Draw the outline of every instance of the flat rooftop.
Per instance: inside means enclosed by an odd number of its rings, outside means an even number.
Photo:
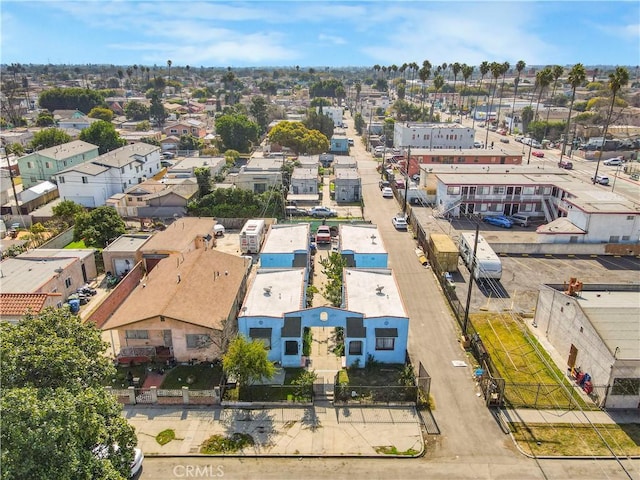
[[[310,224],[306,223],[299,223],[295,224],[273,224],[270,228],[262,248],[261,253],[290,253],[302,250],[307,251],[309,246],[310,230]]]
[[[640,306],[640,291],[588,291],[582,290],[577,300],[580,306],[612,354],[615,354],[616,358],[622,360],[640,360],[640,322],[638,314]]]
[[[184,217],[175,221],[164,230],[156,233],[153,237],[148,240],[143,249],[143,253],[151,253],[159,251],[166,252],[183,252],[194,240],[198,236],[206,236],[213,233],[213,227],[216,222],[214,218],[208,217],[204,218],[188,217]]]
[[[387,316],[407,318],[406,312],[395,279],[390,269],[358,269],[348,268],[344,270],[345,309],[363,314],[365,318],[385,317]]]
[[[246,296],[239,317],[266,317],[281,318],[285,313],[300,310],[304,308],[305,269],[300,268],[296,269],[258,269],[253,282]]]
[[[103,249],[103,252],[136,252],[151,238],[151,234],[145,235],[128,235],[126,234],[119,237],[113,242]]]
[[[39,290],[42,287],[55,276],[59,274],[60,269],[63,271],[78,260],[70,255],[66,258],[62,258],[50,257],[46,259],[38,258],[29,258],[23,257],[9,258],[2,261],[2,293],[40,293]]]
[[[368,253],[384,254],[387,253],[381,235],[376,225],[356,225],[340,224],[340,249],[343,253],[346,250],[359,254]]]

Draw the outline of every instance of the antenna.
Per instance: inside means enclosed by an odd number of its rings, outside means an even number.
[[[375,244],[375,239],[377,238],[375,234],[372,234],[370,238],[371,238],[372,244]]]
[[[378,285],[376,288],[377,295],[383,295],[384,286],[382,286]]]
[[[264,287],[263,289],[266,296],[271,296],[272,286],[266,286],[268,287]]]

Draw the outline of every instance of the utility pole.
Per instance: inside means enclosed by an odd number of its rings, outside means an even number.
[[[407,160],[405,168],[405,188],[403,206],[403,213],[406,218],[407,199],[408,191],[408,184],[409,182],[408,171],[411,160],[411,148],[409,145],[408,150]]]
[[[477,222],[476,225],[473,254],[470,270],[470,277],[467,295],[464,318],[463,323],[462,332],[465,339],[467,338],[467,332],[469,313],[471,297],[474,280],[474,275],[475,267],[477,262],[476,257],[478,241],[479,233],[479,222]]]
[[[14,180],[13,172],[10,163],[9,157],[8,150],[10,146],[5,144],[4,148],[5,152],[5,156],[7,163],[7,168],[9,172],[9,176],[16,206],[16,210],[15,214],[20,216],[20,210]]]

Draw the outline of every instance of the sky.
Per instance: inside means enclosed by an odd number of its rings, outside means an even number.
[[[560,64],[611,65],[640,65],[640,2],[636,1],[446,1],[356,1],[274,1],[94,0],[0,0],[0,63],[66,64],[165,65],[169,59],[174,66],[211,67],[291,67],[400,65],[427,59],[434,65],[457,62],[477,65],[483,61],[516,62],[523,59],[528,65]]]

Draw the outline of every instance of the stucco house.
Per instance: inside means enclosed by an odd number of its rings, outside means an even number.
[[[236,317],[246,290],[246,283],[251,263],[239,256],[227,254],[214,249],[199,248],[182,254],[174,254],[161,259],[133,289],[129,295],[102,326],[104,331],[113,331],[119,340],[120,350],[116,355],[120,358],[145,357],[167,357],[182,362],[191,360],[210,361],[221,356],[236,331]]]
[[[241,167],[239,172],[235,174],[230,174],[228,177],[237,188],[253,191],[255,193],[263,193],[272,188],[282,185],[282,168],[284,160],[283,157],[252,157],[245,165]]]
[[[61,293],[0,293],[0,294],[0,321],[6,321],[12,323],[18,323],[26,314],[36,315],[42,312],[45,308],[52,307],[58,307],[62,299]]]
[[[83,141],[77,140],[68,143],[33,152],[18,159],[18,164],[24,188],[28,188],[43,181],[48,181],[54,179],[56,174],[65,169],[94,159],[99,156],[98,147]]]
[[[274,224],[270,227],[260,252],[260,264],[262,268],[309,268],[311,259],[309,244],[310,232],[310,224],[306,223],[298,223],[294,224]]]
[[[179,137],[183,135],[191,135],[197,138],[203,138],[206,134],[206,123],[193,119],[185,119],[180,121],[169,124],[163,128],[163,133],[168,136],[174,136]]]
[[[110,196],[118,193],[122,193],[128,188],[143,181],[159,172],[161,168],[159,147],[144,143],[129,144],[102,155],[92,160],[68,168],[59,172],[56,176],[60,197],[64,200],[71,200],[86,207],[92,208],[105,205]]]
[[[294,195],[302,194],[303,195],[318,195],[318,170],[317,166],[309,168],[299,167],[294,168],[291,176],[289,190],[289,194]]]
[[[339,252],[345,260],[348,267],[365,268],[388,268],[388,254],[377,226],[368,224],[341,224],[339,228]]]
[[[126,234],[119,237],[102,250],[102,255],[103,261],[106,272],[110,272],[115,276],[119,277],[129,272],[136,264],[142,260],[141,247],[151,238],[151,234]]]
[[[198,194],[198,187],[195,179],[185,178],[166,178],[161,181],[148,180],[129,188],[123,193],[113,195],[106,201],[106,205],[114,207],[122,218],[171,218],[175,215],[182,216],[186,214],[186,205]]]
[[[464,127],[460,124],[442,123],[409,123],[395,122],[394,129],[393,145],[398,148],[400,147],[448,149],[468,149],[473,148],[475,132],[473,128]]]
[[[361,200],[362,190],[360,175],[356,169],[348,168],[335,168],[334,190],[335,200],[338,203],[349,203],[358,202]]]
[[[330,140],[330,152],[340,155],[348,155],[349,151],[348,139],[346,135],[342,133],[334,133]]]

